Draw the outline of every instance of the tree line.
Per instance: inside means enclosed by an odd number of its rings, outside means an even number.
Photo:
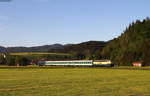
[[[48,54],[44,55],[46,54],[40,55],[11,55],[8,53],[1,53],[0,56],[0,65],[15,66],[22,66],[33,65],[37,65],[38,61],[45,60],[74,60],[78,58],[72,55],[66,55]]]

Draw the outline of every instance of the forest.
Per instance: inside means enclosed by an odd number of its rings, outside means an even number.
[[[133,61],[134,62],[137,61],[142,62],[143,66],[149,66],[150,64],[150,58],[149,60],[150,54],[150,20],[148,17],[142,21],[138,20],[137,20],[129,25],[125,30],[119,37],[109,41],[106,46],[105,46],[100,54],[106,59],[111,59],[114,63],[115,64],[119,66],[131,66]]]

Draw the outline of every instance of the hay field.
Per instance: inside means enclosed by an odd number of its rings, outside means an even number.
[[[148,70],[130,70],[110,69],[86,68],[58,68],[56,69],[0,69],[0,96],[150,96],[150,71]]]

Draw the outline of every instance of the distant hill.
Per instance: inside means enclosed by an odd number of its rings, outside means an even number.
[[[46,45],[42,46],[28,47],[10,47],[6,48],[8,52],[47,52],[49,50],[56,49],[60,49],[64,47],[65,45],[58,44],[55,44],[51,45]]]
[[[66,46],[70,46],[68,45],[54,44],[52,45],[47,45],[41,46],[27,47],[6,47],[0,46],[0,52],[47,52],[48,50],[57,49],[61,49],[65,47]]]
[[[101,50],[105,47],[106,43],[107,42],[101,41],[87,41],[89,42],[84,42],[77,44],[73,44],[63,47],[65,48],[59,49],[53,49],[48,51],[51,52],[57,52],[62,53],[60,52],[65,53],[69,53],[75,55],[76,57],[80,57],[77,59],[100,59],[100,54]]]
[[[103,48],[106,46],[107,42],[101,41],[87,41],[89,42],[85,42],[78,44],[72,45],[64,48],[64,50],[66,53],[70,53],[77,57],[79,58],[77,59],[101,59],[101,55],[100,54]]]
[[[64,45],[60,44],[46,45],[42,46],[26,47],[8,47],[6,48],[1,46],[0,48],[0,52],[7,52],[5,51],[9,52],[13,52],[11,53],[16,52],[45,52],[60,53],[68,53],[72,52],[72,53],[76,52],[80,52],[78,51],[82,52],[86,50],[86,51],[90,51],[90,53],[96,52],[95,51],[100,49],[104,47],[106,43],[102,41],[89,41],[87,42],[80,43],[78,44],[68,44]]]
[[[4,47],[0,46],[0,52],[7,52],[7,49]]]
[[[147,18],[142,21],[138,20],[129,25],[129,26],[119,37],[112,40],[108,42],[108,43],[104,49],[103,50],[101,54],[104,57],[102,58],[107,58],[112,60],[116,65],[122,65],[120,66],[130,65],[131,67],[132,63],[132,62],[139,61],[143,62],[143,63],[145,66],[150,65],[150,32],[150,19],[148,18]]]
[[[64,48],[64,51],[67,52],[73,52],[71,51],[79,52],[90,51],[91,54],[98,50],[101,50],[104,46],[105,48],[106,42],[100,41],[87,41],[89,42],[84,42],[79,44],[75,44]]]

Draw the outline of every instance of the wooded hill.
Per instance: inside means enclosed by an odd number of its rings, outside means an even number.
[[[138,20],[129,25],[129,26],[119,37],[112,40],[108,42],[108,43],[101,53],[101,54],[103,57],[104,58],[110,59],[117,65],[131,65],[133,61],[134,62],[137,61],[144,62],[142,63],[146,66],[150,65],[150,19],[148,18],[147,18],[142,21]]]
[[[67,53],[71,54],[79,59],[101,59],[101,57],[100,53],[105,46],[106,44],[106,42],[100,41],[87,41],[89,42],[85,42],[78,44],[73,44],[68,46],[61,49],[57,49],[49,50],[49,52],[62,53]]]

